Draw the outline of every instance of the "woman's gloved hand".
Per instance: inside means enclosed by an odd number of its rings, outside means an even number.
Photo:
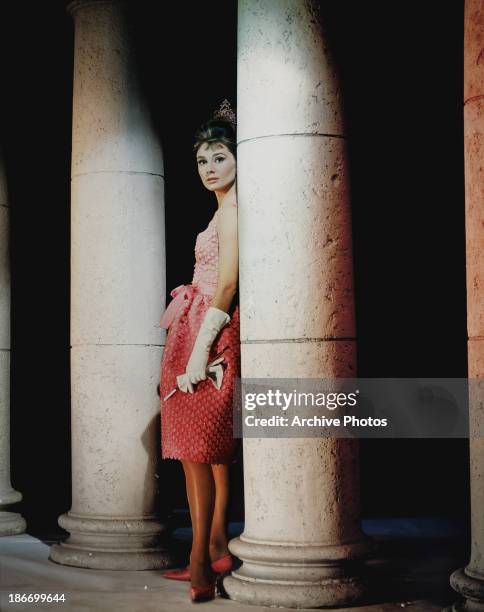
[[[193,385],[207,378],[206,370],[211,347],[218,334],[223,327],[230,322],[231,318],[227,313],[217,308],[211,306],[208,309],[203,320],[190,357],[186,367],[187,383],[189,392],[193,393]]]

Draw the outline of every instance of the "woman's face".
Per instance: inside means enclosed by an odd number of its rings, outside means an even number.
[[[216,142],[214,143],[205,143],[200,146],[196,155],[198,171],[204,185],[209,191],[219,191],[226,192],[234,184],[236,175],[236,162],[235,158],[226,145]]]

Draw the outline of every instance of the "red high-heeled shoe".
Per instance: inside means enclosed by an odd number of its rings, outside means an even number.
[[[168,579],[182,581],[190,581],[190,576],[189,567],[184,568],[176,570],[169,571],[162,574],[163,577]]]
[[[212,570],[218,574],[223,574],[227,573],[231,571],[233,567],[233,562],[232,557],[230,553],[227,554],[211,563]]]
[[[227,573],[231,571],[233,567],[233,562],[232,557],[229,552],[228,554],[212,562],[211,565],[213,571],[218,574],[223,574]],[[182,581],[190,581],[190,576],[189,567],[185,568],[166,572],[161,576],[168,579]]]
[[[215,589],[216,581],[214,578],[213,582],[208,585],[200,587],[191,586],[190,591],[190,598],[192,602],[196,603],[211,600],[215,598]]]
[[[209,580],[208,584],[201,586],[195,586],[191,583],[190,593],[190,597],[191,601],[195,603],[211,600],[215,598],[215,591],[217,578],[218,574],[216,573],[210,568],[205,576]]]

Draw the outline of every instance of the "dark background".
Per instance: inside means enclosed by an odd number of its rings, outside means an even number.
[[[463,2],[389,3],[334,0],[322,3],[328,35],[340,66],[345,98],[351,176],[359,375],[363,377],[467,377],[462,102]],[[32,534],[57,530],[57,517],[71,507],[69,359],[69,193],[73,45],[73,24],[61,1],[4,7],[1,29],[2,86],[1,127],[11,206],[12,316],[12,354],[11,449],[13,486],[25,496],[19,507]],[[191,149],[193,132],[226,97],[236,101],[236,2],[214,1],[202,4],[136,2],[132,20],[140,76],[163,144],[166,182],[168,289],[191,280],[194,261],[193,249],[196,234],[204,228],[215,211],[215,198],[201,187]],[[469,510],[468,444],[466,440],[362,440],[362,516],[440,516],[458,518],[466,524]],[[163,497],[168,506],[179,507],[186,504],[182,473],[177,462],[161,462],[164,475],[173,482]],[[235,467],[231,518],[243,518],[242,466]]]

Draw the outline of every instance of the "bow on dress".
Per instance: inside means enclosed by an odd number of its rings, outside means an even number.
[[[190,284],[185,285],[181,285],[173,289],[170,294],[173,298],[161,318],[160,323],[160,327],[168,329],[176,317],[183,308],[185,300],[191,300],[198,291],[198,287]]]

